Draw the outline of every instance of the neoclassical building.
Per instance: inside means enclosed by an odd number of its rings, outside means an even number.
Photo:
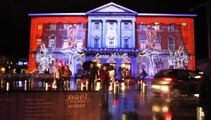
[[[56,64],[56,63],[61,62],[69,65],[73,73],[77,73],[82,67],[83,62],[88,61],[94,61],[98,63],[98,65],[105,63],[109,63],[114,66],[116,77],[120,79],[122,75],[137,77],[141,72],[144,68],[149,75],[153,76],[157,72],[162,69],[170,68],[175,69],[195,69],[195,63],[194,32],[194,17],[197,15],[187,14],[162,14],[140,13],[111,2],[109,3],[84,13],[32,13],[28,15],[31,17],[31,27],[29,61],[29,72],[39,71],[41,73],[46,69],[52,71]]]

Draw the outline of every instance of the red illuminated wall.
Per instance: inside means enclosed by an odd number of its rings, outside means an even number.
[[[174,24],[178,26],[180,26],[181,35],[184,45],[185,48],[189,56],[189,63],[188,68],[194,70],[195,68],[195,56],[194,33],[194,20],[193,18],[181,17],[148,17],[138,16],[140,17],[136,17],[136,22],[137,26],[141,24],[154,24],[156,22],[160,24],[168,24],[166,25]],[[136,44],[138,48],[138,41],[136,41]],[[137,36],[138,34],[138,30],[136,34]],[[138,39],[138,36],[137,37]]]
[[[30,39],[30,43],[29,60],[29,72],[32,72],[36,70],[36,63],[34,53],[36,52],[37,48],[37,39],[40,39],[43,34],[42,31],[43,33],[43,24],[50,23],[70,23],[75,24],[80,23],[87,24],[87,17],[85,16],[76,16],[66,17],[60,16],[58,17],[32,17],[31,20],[31,26]],[[85,45],[87,44],[83,44]],[[87,46],[83,46],[85,47]]]

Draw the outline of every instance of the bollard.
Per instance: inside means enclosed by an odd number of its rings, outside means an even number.
[[[142,88],[142,81],[138,80],[138,90],[141,90]]]
[[[203,117],[205,117],[202,107],[197,107],[197,120],[204,120],[205,118]]]
[[[64,89],[66,92],[67,90],[67,80],[65,80],[63,81]]]
[[[94,90],[99,91],[101,87],[101,82],[99,81],[97,81],[96,85],[96,89]]]
[[[6,91],[9,91],[10,90],[10,86],[9,82],[6,82]]]
[[[84,84],[85,83],[81,83],[80,87],[81,85],[81,91],[85,91],[86,89],[86,83]]]
[[[123,82],[121,82],[121,90],[124,91],[125,91],[125,87],[126,89],[125,84],[124,82]]]
[[[24,82],[24,91],[27,91],[27,83],[28,83],[26,79]]]
[[[28,90],[30,90],[32,85],[30,84],[32,84],[31,79],[29,79],[28,84]]]
[[[87,79],[86,84],[86,89],[88,92],[88,84],[89,84]]]
[[[48,91],[49,89],[47,81],[45,84],[45,91]]]
[[[114,83],[114,91],[113,89],[114,94],[118,94],[118,87],[119,89],[118,81],[117,81],[115,82]]]
[[[142,88],[141,86],[142,90],[142,93],[146,93],[147,91],[147,84],[144,82],[142,82]]]
[[[109,84],[109,91],[112,91],[113,87],[113,85],[111,81]]]

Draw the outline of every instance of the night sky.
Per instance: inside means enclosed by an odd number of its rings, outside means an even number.
[[[84,12],[88,11],[105,4],[111,2],[111,1],[138,12],[139,13],[189,13],[199,15],[195,19],[195,39],[196,57],[197,59],[208,58],[207,41],[207,36],[206,13],[206,7],[201,7],[193,10],[195,7],[200,5],[200,4],[208,2],[208,0],[0,0],[0,20],[1,30],[0,34],[1,36],[0,40],[1,44],[0,49],[0,54],[6,56],[10,58],[28,58],[29,49],[30,27],[30,18],[27,13],[58,13],[65,12],[63,13],[74,12]]]

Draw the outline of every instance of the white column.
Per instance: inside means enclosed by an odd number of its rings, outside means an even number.
[[[122,48],[122,46],[121,43],[122,45],[121,40],[121,20],[119,18],[117,21],[117,48]]]
[[[91,21],[92,20],[88,19],[88,35],[87,44],[87,48],[92,48],[92,47],[91,44],[92,46],[91,35]]]
[[[135,48],[136,47],[136,43],[135,45],[136,42],[135,37],[136,31],[135,22],[136,21],[132,20],[132,48]]]
[[[106,47],[106,30],[105,32],[106,26],[106,19],[102,19],[102,30],[103,30],[102,34],[102,38],[101,47],[104,48]]]

